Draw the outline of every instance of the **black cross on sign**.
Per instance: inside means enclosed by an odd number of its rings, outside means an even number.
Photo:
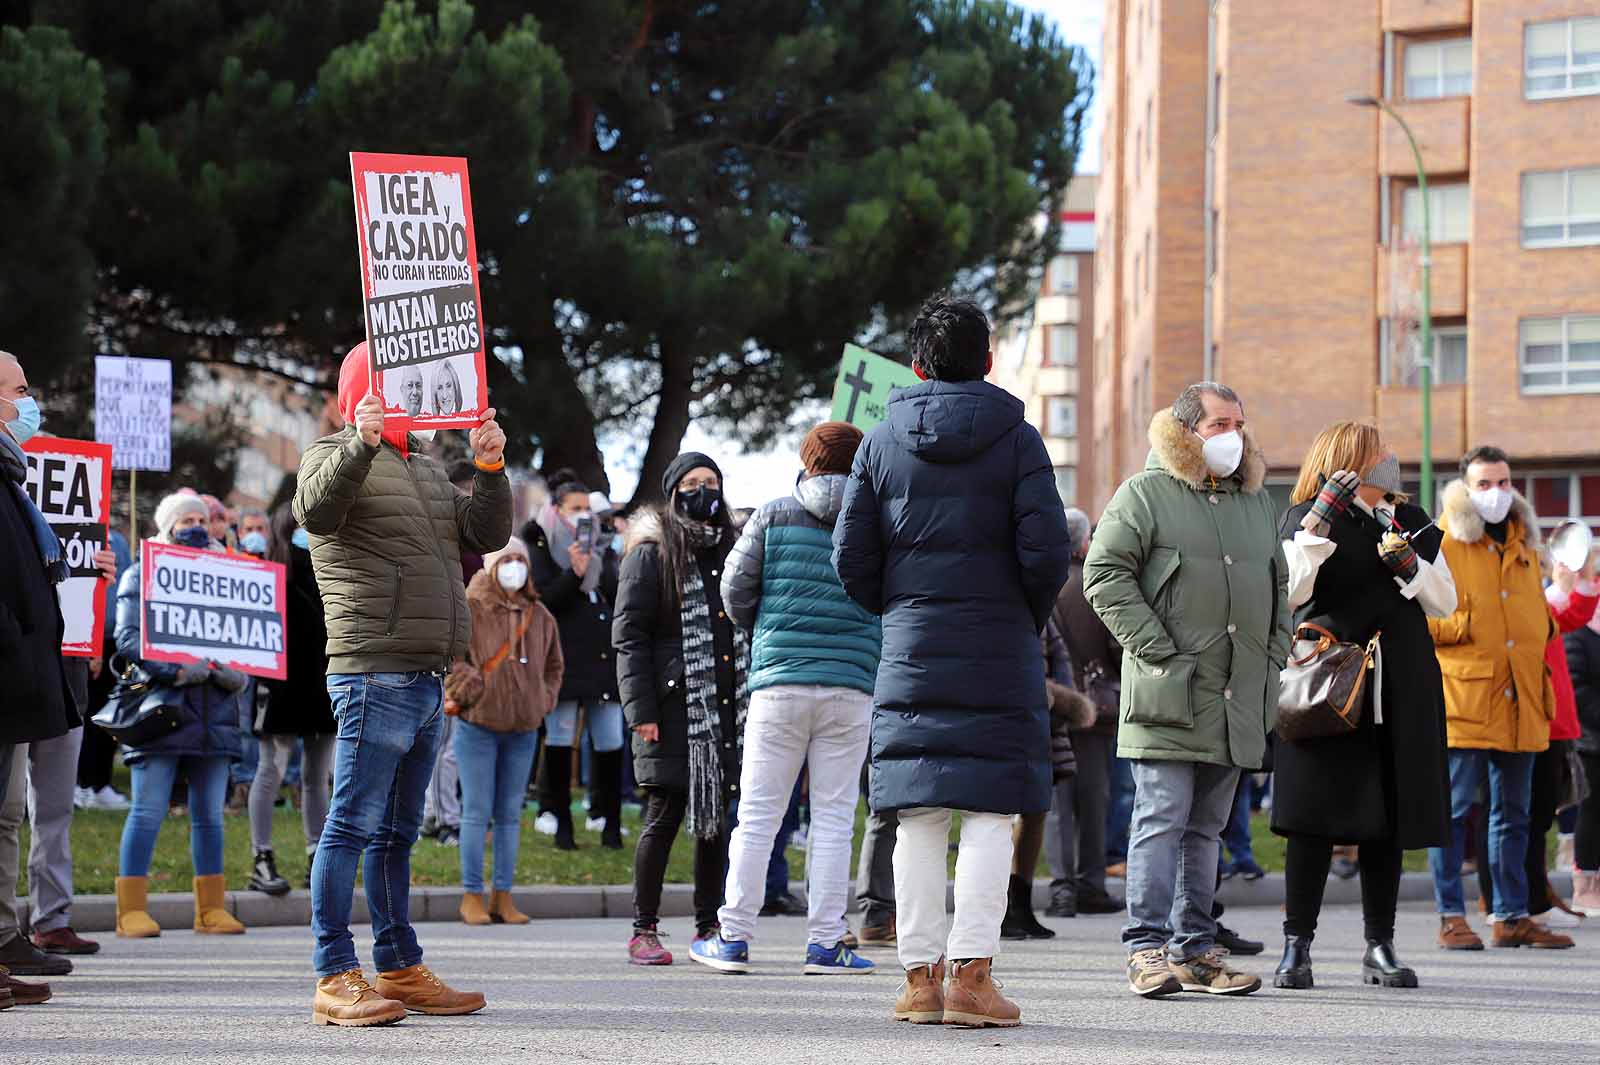
[[[865,361],[861,360],[857,371],[853,374],[846,374],[842,379],[844,384],[850,386],[851,390],[847,408],[845,421],[853,423],[858,401],[862,394],[869,394],[873,391],[873,387],[866,377],[867,365]]]

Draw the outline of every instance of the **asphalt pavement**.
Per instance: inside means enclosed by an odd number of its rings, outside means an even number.
[[[640,969],[625,963],[626,920],[544,920],[522,928],[419,925],[429,964],[452,985],[485,991],[490,1006],[474,1018],[416,1018],[387,1029],[336,1029],[311,1026],[310,934],[305,928],[259,928],[242,937],[207,937],[171,929],[155,940],[125,941],[104,935],[102,954],[80,960],[77,974],[54,980],[54,1002],[0,1013],[0,1060],[4,1065],[221,1062],[414,1063],[600,1062],[606,1065],[839,1063],[1064,1062],[1147,1063],[1447,1063],[1455,1065],[1600,1061],[1600,927],[1575,931],[1577,949],[1559,952],[1516,950],[1451,955],[1432,946],[1436,920],[1426,905],[1412,905],[1402,911],[1398,949],[1421,974],[1419,990],[1383,990],[1359,984],[1360,919],[1354,906],[1328,909],[1314,951],[1318,987],[1306,992],[1273,991],[1269,979],[1279,945],[1276,907],[1230,909],[1229,924],[1270,944],[1267,954],[1234,962],[1267,978],[1268,987],[1246,999],[1224,999],[1192,994],[1154,1002],[1127,992],[1116,916],[1046,921],[1062,933],[1053,941],[1003,945],[995,973],[1023,1009],[1023,1028],[980,1032],[892,1023],[888,1016],[900,979],[892,951],[870,951],[884,970],[867,977],[803,977],[804,921],[792,918],[763,919],[752,951],[754,974],[725,976],[688,962],[689,920],[664,922],[679,963],[668,969]],[[370,953],[368,929],[357,928],[358,949]]]

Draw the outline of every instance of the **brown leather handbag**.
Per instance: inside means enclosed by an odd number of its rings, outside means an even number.
[[[1366,646],[1340,641],[1328,630],[1314,623],[1303,623],[1296,628],[1293,654],[1299,652],[1304,644],[1311,645],[1304,654],[1290,659],[1282,671],[1276,731],[1283,740],[1298,741],[1346,735],[1360,727],[1366,684],[1381,633],[1375,633]]]

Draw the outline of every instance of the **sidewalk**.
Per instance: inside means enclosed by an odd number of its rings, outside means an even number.
[[[515,888],[512,894],[519,908],[535,919],[632,917],[632,886],[622,884],[598,886],[541,885]],[[229,891],[226,908],[248,927],[305,926],[310,924],[310,897],[308,891],[297,890],[277,899],[255,891]],[[1217,898],[1229,907],[1280,907],[1284,897],[1284,875],[1275,873],[1251,884],[1236,878],[1222,884]],[[413,922],[457,921],[462,892],[459,887],[413,887],[409,900]],[[107,932],[115,929],[115,898],[110,895],[78,896],[72,907],[72,926],[80,932]],[[149,899],[151,916],[165,928],[186,929],[193,925],[193,898],[188,892],[153,895]],[[663,892],[661,916],[666,918],[692,916],[692,885],[668,884]],[[1433,900],[1432,878],[1425,873],[1405,873],[1399,893],[1401,903]],[[1360,904],[1360,881],[1329,878],[1324,905]],[[351,915],[354,923],[370,922],[364,892],[357,890]],[[1565,898],[1571,895],[1570,873],[1552,873],[1549,880]],[[1041,909],[1049,902],[1049,883],[1041,879],[1034,884],[1035,906]],[[1477,900],[1476,877],[1467,877],[1463,882],[1469,902]],[[1107,883],[1113,894],[1123,894],[1122,881],[1112,880]],[[26,898],[17,900],[25,918],[28,907]],[[792,890],[803,896],[804,883],[795,883]],[[953,906],[953,893],[946,904]]]

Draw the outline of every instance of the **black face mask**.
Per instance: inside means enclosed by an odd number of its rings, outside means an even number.
[[[679,491],[676,496],[676,507],[688,519],[699,522],[710,522],[720,513],[722,503],[721,490],[705,486],[689,491]]]

